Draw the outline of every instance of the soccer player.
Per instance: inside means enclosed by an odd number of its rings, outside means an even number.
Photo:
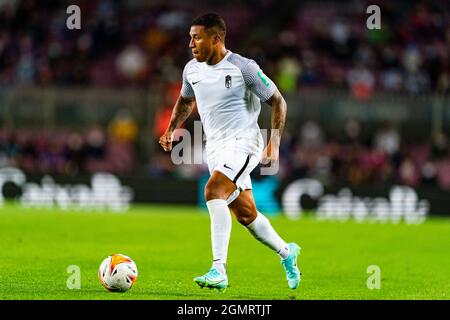
[[[179,98],[175,104],[167,130],[158,141],[165,151],[172,150],[172,137],[174,130],[188,118],[196,102],[206,137],[206,155],[208,167],[211,175],[206,185],[204,194],[211,221],[211,236],[213,259],[212,268],[204,275],[193,279],[199,286],[224,290],[228,285],[226,264],[229,240],[231,232],[231,219],[230,208],[240,223],[245,226],[254,237],[277,253],[285,270],[289,288],[296,289],[299,283],[301,274],[297,266],[297,258],[301,248],[295,243],[287,244],[276,232],[267,218],[257,210],[252,192],[250,173],[260,162],[267,165],[278,161],[281,134],[284,127],[287,109],[286,103],[276,86],[263,72],[255,61],[243,57],[226,49],[225,44],[226,26],[222,18],[216,14],[208,13],[193,20],[191,24],[189,45],[194,58],[186,64],[183,73],[183,83]],[[271,105],[271,136],[265,149],[257,121],[261,108],[260,99]]]

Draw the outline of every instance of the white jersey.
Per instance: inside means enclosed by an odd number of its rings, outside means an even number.
[[[226,55],[218,64],[210,65],[204,62],[197,62],[194,58],[186,64],[183,73],[183,83],[180,96],[187,97],[195,97],[199,114],[202,122],[206,137],[206,147],[210,149],[219,147],[234,137],[241,137],[249,143],[262,141],[261,135],[257,121],[261,108],[260,99],[266,101],[273,95],[277,88],[275,84],[266,76],[255,61],[243,57],[228,50]]]

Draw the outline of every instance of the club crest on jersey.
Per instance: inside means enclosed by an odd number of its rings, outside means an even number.
[[[225,87],[227,88],[231,88],[232,84],[232,79],[230,75],[227,75],[225,78]]]

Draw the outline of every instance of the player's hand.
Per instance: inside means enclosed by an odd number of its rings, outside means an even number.
[[[279,146],[270,140],[267,145],[265,149],[263,151],[260,163],[265,166],[269,166],[273,163],[277,162],[279,158]]]
[[[172,150],[172,138],[173,132],[171,131],[167,131],[160,137],[159,142],[159,143],[166,152]]]

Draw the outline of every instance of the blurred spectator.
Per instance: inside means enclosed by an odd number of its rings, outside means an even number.
[[[318,148],[322,146],[324,137],[322,130],[315,122],[311,121],[307,121],[303,126],[301,130],[300,136],[301,146],[304,148],[309,149]]]
[[[347,76],[347,81],[351,92],[354,97],[363,100],[367,100],[372,95],[375,85],[375,78],[371,71],[361,63],[357,63],[355,67],[349,70]]]
[[[419,71],[415,71],[407,74],[406,76],[405,83],[405,88],[407,89],[408,93],[415,94],[425,93],[428,89],[430,80],[427,74],[420,70]]]
[[[449,156],[449,145],[447,136],[442,132],[437,132],[439,133],[434,134],[432,140],[432,158],[436,160],[436,159],[440,159],[445,158]]]
[[[96,159],[103,159],[105,156],[106,142],[106,138],[102,129],[98,126],[94,126],[88,130],[86,137],[86,157]]]
[[[446,70],[441,73],[438,79],[437,86],[437,92],[441,95],[448,95],[450,91],[450,71]]]
[[[414,163],[412,159],[409,156],[404,158],[400,165],[399,170],[399,179],[400,183],[414,187],[417,186],[420,181],[421,176]]]
[[[303,65],[300,67],[299,72],[300,79],[302,84],[307,85],[319,85],[323,81],[323,77],[321,73],[318,69],[317,63],[318,63],[316,54],[311,50],[306,49],[302,53],[303,60]],[[341,75],[339,74],[341,70],[337,68],[330,68],[329,73],[334,75],[334,77],[330,76],[330,77],[334,83],[339,84],[341,79],[339,79]]]
[[[111,138],[117,141],[125,143],[131,143],[131,144],[135,142],[138,134],[138,126],[136,122],[130,113],[127,109],[120,109],[109,125],[108,128]]]
[[[353,119],[348,119],[345,124],[344,129],[344,143],[360,143],[361,141],[361,126],[359,122],[357,120]]]
[[[147,65],[146,56],[144,52],[138,46],[134,45],[129,45],[121,52],[117,58],[116,64],[120,75],[124,76],[126,80],[137,81],[145,78],[145,76]]]
[[[399,133],[394,128],[391,124],[386,123],[375,135],[375,147],[379,150],[383,151],[386,154],[391,157],[395,156],[398,152],[400,148],[401,139]]]
[[[172,176],[176,169],[176,167],[172,161],[171,160],[170,156],[167,156],[167,154],[160,153],[156,153],[152,160],[151,161],[148,168],[150,176],[155,177],[168,177]]]
[[[278,62],[278,73],[276,77],[276,81],[277,85],[281,92],[289,94],[295,92],[297,89],[297,80],[300,73],[300,65],[297,59],[291,56],[287,56],[283,58]]]
[[[41,155],[40,171],[44,173],[52,173],[50,172],[64,173],[64,163],[65,159],[64,158],[63,147],[59,141],[53,140],[49,140],[46,148]]]
[[[382,73],[382,78],[381,80],[383,88],[387,91],[396,92],[400,92],[404,87],[404,80],[402,74],[400,70],[395,68],[391,68],[386,70]]]
[[[424,185],[435,185],[438,183],[437,176],[437,171],[436,167],[434,163],[430,161],[428,161],[422,166],[421,171],[421,175],[422,181],[420,182]]]
[[[84,148],[84,144],[83,137],[78,133],[71,133],[68,137],[64,152],[64,155],[67,161],[65,173],[71,175],[75,175],[83,170],[86,153]]]
[[[164,105],[158,106],[155,113],[155,117],[153,127],[153,133],[155,138],[158,139],[163,135],[169,124],[171,117],[173,108],[179,96],[181,88],[181,84],[178,82],[167,85],[164,96]]]

